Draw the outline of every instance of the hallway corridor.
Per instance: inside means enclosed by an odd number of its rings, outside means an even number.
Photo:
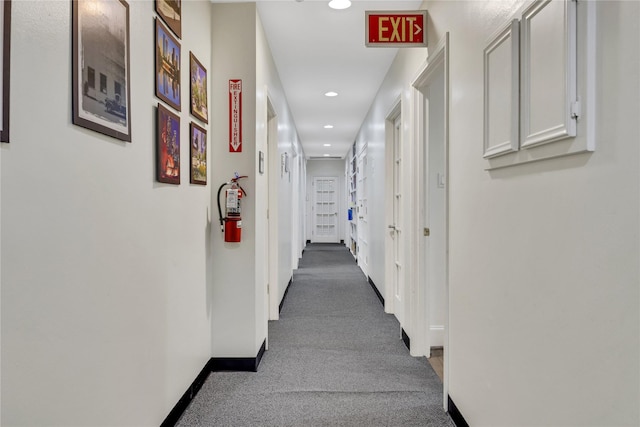
[[[311,244],[305,249],[299,269],[295,271],[279,320],[269,324],[269,350],[265,353],[257,373],[241,372],[215,372],[211,374],[177,425],[183,427],[214,426],[453,426],[442,407],[442,385],[425,358],[412,358],[400,338],[399,324],[393,316],[384,313],[382,306],[348,250],[344,246],[335,244]]]

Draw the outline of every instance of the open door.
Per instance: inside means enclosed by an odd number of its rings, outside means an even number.
[[[443,406],[447,409],[448,383],[448,245],[449,237],[448,204],[449,198],[448,179],[448,33],[429,56],[426,66],[413,83],[416,118],[417,168],[419,175],[416,193],[420,213],[417,223],[418,228],[421,232],[416,244],[417,250],[414,259],[416,268],[413,272],[416,299],[412,313],[412,323],[416,338],[412,354],[430,356],[433,349],[443,349]]]

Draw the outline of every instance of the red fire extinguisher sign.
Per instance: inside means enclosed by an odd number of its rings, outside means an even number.
[[[229,152],[242,152],[242,80],[238,79],[234,80],[229,80]]]

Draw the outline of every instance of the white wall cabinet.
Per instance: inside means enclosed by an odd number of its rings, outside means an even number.
[[[506,26],[501,29],[485,49],[484,56],[484,157],[489,158],[515,151],[519,149],[519,40],[519,21],[514,19]]]
[[[576,91],[576,2],[571,0],[559,1],[544,0],[532,3],[523,13],[521,23],[521,122],[522,126],[521,147],[526,148],[548,143],[576,135],[576,124],[577,116],[572,113],[572,106],[577,102]]]
[[[590,22],[589,9],[593,7],[587,3],[579,4],[574,0],[536,0],[527,4],[503,27],[490,38],[484,50],[484,138],[483,155],[489,163],[488,170],[594,150],[591,136],[574,141],[578,133],[578,121],[586,117],[582,115],[586,99],[590,104],[589,113],[593,115],[595,92],[588,84],[583,87],[584,96],[580,96],[577,76],[579,62],[584,68],[581,73],[588,81],[594,78],[593,54],[595,48],[591,34],[579,51],[577,44],[578,19],[580,11],[589,35],[595,31]]]

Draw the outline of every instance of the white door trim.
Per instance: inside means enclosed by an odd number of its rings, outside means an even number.
[[[449,33],[447,32],[430,54],[426,62],[421,68],[412,83],[413,129],[413,141],[415,153],[413,157],[415,171],[418,171],[412,195],[414,204],[411,211],[420,213],[412,216],[411,227],[412,236],[411,241],[411,287],[412,301],[411,320],[413,335],[411,339],[411,354],[415,356],[430,355],[429,300],[429,284],[426,280],[421,282],[421,277],[427,277],[423,271],[426,246],[423,231],[425,226],[423,222],[426,190],[423,185],[427,180],[423,173],[427,168],[423,143],[427,126],[424,108],[425,96],[422,91],[439,72],[444,73],[444,165],[445,199],[444,208],[445,224],[444,237],[445,263],[444,269],[445,293],[444,357],[443,408],[448,409],[449,351],[449,202],[449,101],[450,97],[449,76]]]
[[[357,164],[356,173],[356,195],[357,205],[356,209],[357,221],[357,263],[367,278],[368,276],[368,263],[370,250],[369,249],[369,239],[370,235],[369,230],[368,202],[369,190],[366,184],[368,177],[366,167],[368,161],[367,144],[365,143],[357,155],[356,164]]]
[[[340,182],[337,176],[315,176],[312,183],[313,193],[312,213],[313,217],[312,225],[313,229],[312,236],[312,242],[327,243],[339,243],[339,223],[338,218],[340,195]],[[329,235],[317,233],[318,229],[318,215],[323,215],[323,221],[322,225],[326,225],[328,221],[333,221],[333,233]],[[333,181],[334,185],[334,190],[325,194],[325,190],[321,193],[317,184],[324,181]],[[325,211],[321,212],[317,211],[321,202],[324,210],[328,208],[330,212]],[[319,201],[318,195],[323,193],[323,200]],[[326,196],[330,197],[334,200],[327,202]]]
[[[395,146],[395,126],[398,119],[402,121],[401,97],[398,96],[386,118],[385,123],[385,168],[387,175],[385,181],[385,225],[387,228],[385,234],[385,313],[396,313],[395,300],[395,280],[397,279],[396,268],[395,239],[399,237],[396,232],[396,225],[394,220],[395,198],[394,184]]]
[[[268,281],[269,290],[268,295],[268,315],[269,320],[279,320],[279,295],[280,293],[278,280],[279,274],[278,270],[279,264],[278,241],[278,196],[279,162],[277,128],[277,115],[270,99],[271,98],[267,98],[267,166],[266,170],[268,182],[268,209],[267,213],[268,219]]]

